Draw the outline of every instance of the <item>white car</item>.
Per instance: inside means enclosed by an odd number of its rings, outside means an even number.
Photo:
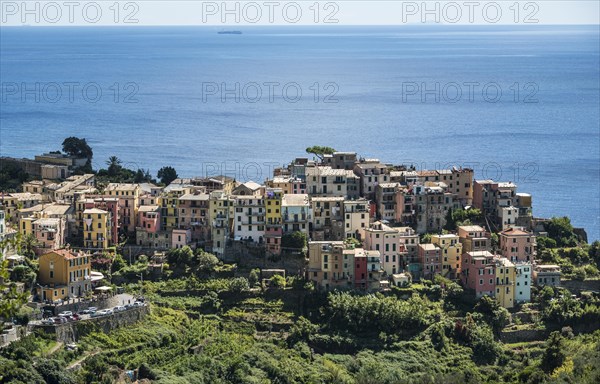
[[[124,311],[127,309],[123,306],[117,306],[113,308],[114,312],[119,312]]]
[[[94,316],[92,317],[95,317],[104,316],[109,314],[109,310],[105,309],[103,310],[102,310],[95,312]]]
[[[57,315],[60,317],[69,317],[73,315],[73,312],[71,311],[64,311],[60,313]]]

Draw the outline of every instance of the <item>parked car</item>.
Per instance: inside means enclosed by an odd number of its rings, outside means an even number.
[[[73,315],[73,312],[71,311],[64,311],[60,313],[57,315],[60,317],[69,317]]]
[[[97,307],[89,307],[88,310],[92,313],[97,311],[98,310]]]
[[[45,325],[50,325],[54,324],[54,320],[51,318],[47,319],[45,319],[40,322]]]
[[[68,317],[68,320],[72,321],[76,321],[80,320],[80,316],[77,314],[73,314],[72,316]]]
[[[146,304],[144,303],[139,301],[135,301],[133,304],[134,307],[142,307]]]
[[[127,308],[124,306],[117,306],[113,308],[114,312],[121,312],[126,310]]]
[[[110,309],[104,309],[96,312],[94,317],[103,316],[109,315],[113,313],[114,312]]]
[[[53,320],[55,324],[62,324],[67,322],[67,319],[64,317],[55,317],[51,320]]]
[[[77,350],[77,344],[73,343],[70,343],[66,345],[67,350],[74,351],[72,350]]]

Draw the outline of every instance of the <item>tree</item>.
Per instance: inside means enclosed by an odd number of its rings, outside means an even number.
[[[558,246],[563,247],[569,247],[576,246],[578,239],[577,235],[573,232],[573,227],[569,218],[565,216],[566,217],[553,217],[545,224],[545,228],[547,232],[549,237],[555,240]]]
[[[62,148],[63,152],[70,156],[81,158],[87,158],[89,162],[93,156],[93,152],[91,148],[87,143],[85,138],[69,137],[64,140],[62,144]]]
[[[279,288],[284,288],[286,285],[286,280],[283,276],[279,275],[275,275],[271,278],[271,282],[274,287]]]
[[[594,261],[599,268],[600,268],[600,241],[596,240],[591,245],[588,251],[590,259]]]
[[[27,300],[27,293],[18,293],[16,286],[17,285],[9,283],[8,261],[4,259],[2,251],[7,248],[8,242],[5,240],[0,243],[0,319],[10,319],[18,312],[20,308]]]
[[[247,291],[249,288],[249,280],[244,277],[238,277],[231,280],[229,286],[230,291],[235,292],[240,292]]]
[[[565,362],[566,356],[564,349],[564,343],[563,338],[557,330],[551,333],[549,338],[546,343],[546,349],[543,354],[540,366],[547,373],[552,373],[556,368],[560,367]]]
[[[321,160],[323,160],[324,155],[329,154],[333,154],[336,150],[333,148],[325,146],[312,146],[306,148],[306,152],[310,154],[314,154],[316,156]]]
[[[116,156],[112,156],[105,162],[108,166],[108,175],[111,176],[115,176],[120,172],[122,168],[121,163],[122,165],[122,161]]]
[[[548,237],[542,236],[540,236],[536,238],[536,242],[538,247],[538,250],[541,251],[550,248],[556,248],[557,246],[557,242],[553,239]]]
[[[255,268],[250,271],[248,279],[250,287],[255,287],[258,282],[260,278],[260,270],[257,268]]]
[[[511,316],[507,309],[500,306],[496,300],[486,295],[484,295],[475,306],[474,310],[482,314],[484,319],[492,328],[495,334],[498,334],[504,327],[510,323]]]
[[[178,175],[176,171],[173,167],[169,166],[165,166],[158,170],[157,176],[162,184],[167,185],[171,183],[173,181],[178,178]]]
[[[219,259],[214,255],[210,253],[200,250],[196,255],[196,261],[198,270],[205,272],[213,272],[215,268],[219,263]]]
[[[154,182],[154,181],[151,174],[149,170],[138,169],[135,173],[134,179],[133,182],[135,183]]]
[[[307,237],[305,233],[300,231],[296,231],[284,234],[282,237],[282,247],[287,248],[294,248],[299,250],[303,250],[307,244]]]

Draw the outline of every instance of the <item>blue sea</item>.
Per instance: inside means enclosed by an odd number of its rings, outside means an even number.
[[[181,176],[227,174],[241,180],[264,180],[275,166],[287,163],[311,145],[325,145],[394,163],[408,163],[427,170],[455,165],[474,167],[477,177],[516,182],[520,191],[533,194],[535,217],[570,216],[575,226],[586,228],[590,239],[600,239],[600,51],[600,30],[597,26],[454,26],[346,27],[243,27],[241,35],[217,34],[218,29],[207,27],[5,27],[0,29],[0,76],[1,80],[0,155],[30,157],[41,152],[60,149],[63,138],[73,135],[87,138],[94,151],[94,167],[102,167],[109,156],[117,155],[127,167],[149,169],[153,174],[163,165],[173,165]]]

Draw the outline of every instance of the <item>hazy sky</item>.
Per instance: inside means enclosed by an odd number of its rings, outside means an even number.
[[[407,1],[393,0],[387,1],[375,0],[301,1],[253,1],[141,0],[127,1],[105,0],[86,1],[70,0],[40,1],[34,0],[0,0],[1,26],[29,25],[33,26],[104,25],[206,25],[224,27],[231,27],[251,25],[379,25],[430,24],[524,25],[539,24],[600,24],[600,1],[596,0],[552,0],[530,1],[504,0],[488,1]]]

